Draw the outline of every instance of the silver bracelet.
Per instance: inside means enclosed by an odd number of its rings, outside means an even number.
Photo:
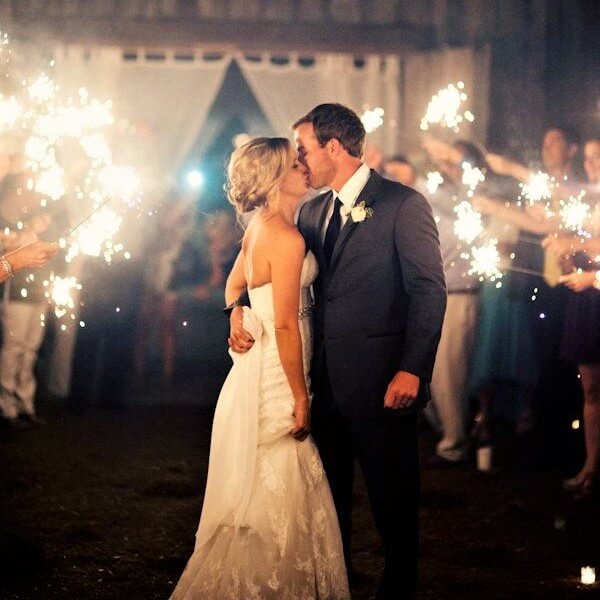
[[[14,277],[14,274],[10,263],[4,254],[3,256],[0,256],[0,265],[2,268],[6,276],[10,278]]]

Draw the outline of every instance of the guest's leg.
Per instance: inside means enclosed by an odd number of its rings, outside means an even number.
[[[586,461],[582,471],[592,474],[597,477],[600,476],[600,364],[586,364],[580,366],[580,371],[584,393],[584,412],[583,416],[585,437],[586,453]]]
[[[478,295],[465,293],[450,293],[448,297],[448,304],[431,383],[432,399],[441,423],[443,436],[437,447],[437,454],[448,461],[456,461],[465,459],[467,453],[465,429],[466,417],[466,380],[474,334],[474,327],[477,313]]]
[[[416,594],[418,550],[418,521],[420,482],[417,435],[417,415],[391,416],[378,420],[350,422],[350,426],[358,458],[365,480],[376,524],[385,546],[385,565],[384,576],[377,594],[377,600],[396,600],[413,599]]]
[[[20,401],[19,413],[31,416],[35,416],[34,400],[37,383],[34,371],[38,356],[38,352],[46,330],[41,323],[41,315],[46,312],[46,304],[31,304],[25,304],[27,310],[23,312],[23,318],[26,325],[25,332],[25,336],[22,341],[22,348],[23,352],[22,356],[20,369],[17,375],[15,392]]]
[[[27,320],[25,316],[27,312],[27,308],[23,302],[6,302],[3,308],[2,315],[2,346],[0,354],[0,409],[2,417],[13,420],[17,418],[20,404],[16,395],[16,389],[24,352],[24,346],[27,335]]]

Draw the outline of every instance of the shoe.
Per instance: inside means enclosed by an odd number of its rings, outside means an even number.
[[[426,468],[435,469],[442,469],[460,467],[466,465],[468,460],[464,459],[452,460],[446,459],[439,455],[435,454],[427,459],[425,465]]]

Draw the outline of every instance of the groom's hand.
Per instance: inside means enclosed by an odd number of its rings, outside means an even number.
[[[420,385],[420,381],[419,377],[411,373],[404,371],[398,371],[388,386],[384,400],[384,405],[386,408],[395,409],[407,408],[411,406],[417,397]]]
[[[234,352],[241,353],[245,353],[251,348],[254,343],[254,339],[252,337],[243,327],[243,308],[239,306],[235,306],[231,312],[230,317],[230,335],[228,339],[228,345]]]

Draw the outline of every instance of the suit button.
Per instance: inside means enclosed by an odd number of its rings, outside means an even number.
[[[328,294],[326,295],[326,299],[328,302],[332,302],[334,300],[334,296],[330,294]]]

